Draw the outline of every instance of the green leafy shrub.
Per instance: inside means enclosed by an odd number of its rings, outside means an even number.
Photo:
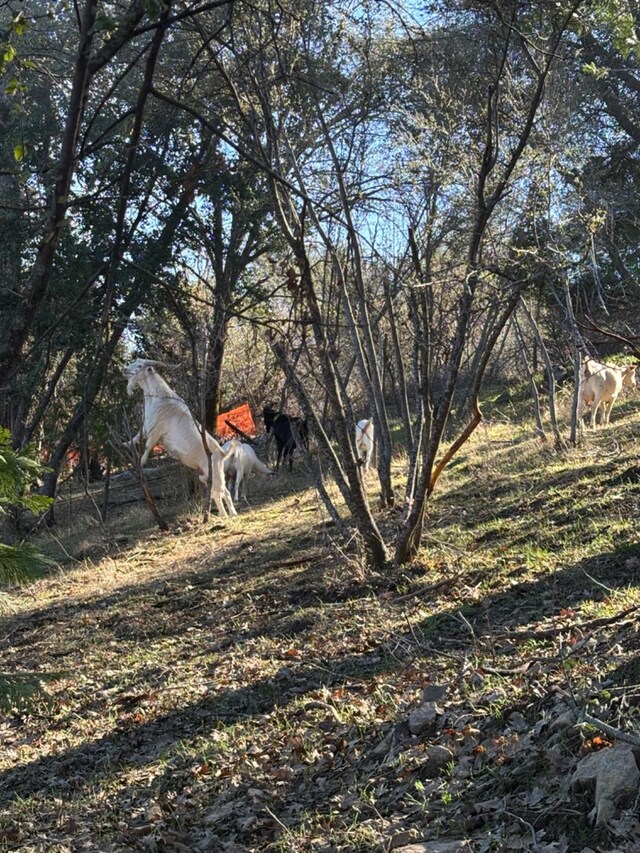
[[[21,509],[25,509],[37,514],[46,510],[52,499],[28,492],[29,488],[43,471],[43,467],[28,450],[15,451],[11,446],[9,431],[0,427],[0,518]],[[9,584],[25,583],[36,578],[52,562],[28,542],[8,543],[0,542],[0,583]],[[0,673],[0,708],[22,707],[31,698],[42,695],[41,682],[47,679],[37,673]]]

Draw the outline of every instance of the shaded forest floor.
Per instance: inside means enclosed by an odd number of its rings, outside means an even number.
[[[101,495],[63,494],[54,539],[43,536],[40,544],[64,562],[45,579],[11,595],[13,610],[1,619],[0,669],[57,673],[49,698],[27,714],[0,717],[0,851],[195,851],[299,853],[306,851],[466,850],[601,851],[640,849],[640,826],[632,810],[620,812],[606,829],[595,829],[588,818],[594,796],[577,796],[568,786],[573,769],[585,753],[610,743],[596,728],[567,722],[567,712],[575,704],[619,729],[637,727],[640,660],[638,656],[640,460],[640,402],[632,399],[614,409],[613,424],[570,453],[558,454],[531,436],[533,431],[496,412],[443,477],[431,508],[423,552],[413,565],[383,577],[365,572],[354,546],[323,521],[321,508],[303,473],[252,482],[251,508],[241,503],[239,519],[200,525],[195,506],[172,505],[172,532],[154,533],[146,508],[114,492],[106,528],[94,520]],[[408,720],[422,702],[424,690],[435,700],[433,718],[413,735]],[[392,510],[379,518],[390,537],[401,515]],[[402,460],[398,460],[396,485],[401,488]]]

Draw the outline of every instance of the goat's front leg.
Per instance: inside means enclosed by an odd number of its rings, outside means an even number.
[[[129,440],[123,442],[123,446],[128,448],[132,448],[140,441],[141,435],[141,429]]]
[[[603,424],[609,425],[610,420],[610,416],[612,408],[616,399],[614,396],[608,403],[603,403]]]
[[[153,449],[161,440],[163,436],[162,430],[155,429],[149,432],[146,439],[144,452],[140,460],[141,467],[145,465]]]
[[[221,490],[212,492],[212,497],[221,518],[225,518],[237,515],[231,496],[227,488],[223,486]],[[226,502],[228,509],[224,507]]]
[[[140,459],[140,463],[141,467],[144,467],[148,460],[150,454],[152,450],[155,443],[150,441],[148,438],[147,440],[143,454]]]

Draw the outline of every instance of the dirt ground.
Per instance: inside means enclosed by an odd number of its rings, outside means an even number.
[[[638,648],[640,535],[638,531],[640,404],[632,402],[616,408],[611,427],[591,436],[576,450],[559,455],[505,416],[483,426],[442,478],[431,507],[422,555],[411,565],[382,575],[368,571],[350,534],[330,526],[304,469],[251,483],[249,505],[240,503],[238,519],[200,524],[197,504],[186,502],[183,475],[172,465],[161,467],[152,484],[171,529],[159,534],[130,480],[112,482],[106,525],[97,520],[103,486],[64,489],[57,508],[58,526],[38,542],[58,563],[48,576],[26,589],[10,591],[11,609],[1,621],[0,670],[47,673],[48,699],[0,718],[0,849],[25,851],[245,851],[425,851],[640,851],[637,802],[620,802],[606,826],[593,826],[594,788],[577,791],[571,777],[584,757],[618,743],[605,726],[636,736],[640,687]],[[390,541],[403,510],[378,514]],[[395,484],[401,495],[404,461],[400,455],[394,465]],[[375,474],[368,484],[375,504]]]

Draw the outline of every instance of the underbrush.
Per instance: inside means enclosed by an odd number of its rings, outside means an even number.
[[[591,726],[562,722],[575,706],[620,730],[634,730],[638,691],[637,639],[640,475],[637,454],[640,420],[637,401],[615,406],[611,428],[589,435],[578,449],[559,454],[499,404],[443,475],[429,509],[423,548],[417,560],[385,576],[368,573],[350,539],[331,527],[304,471],[254,482],[237,519],[202,525],[197,501],[187,502],[173,475],[154,485],[162,512],[171,522],[170,533],[158,532],[132,486],[111,489],[106,522],[100,521],[102,486],[70,491],[57,506],[58,527],[39,541],[61,566],[51,576],[12,596],[13,612],[4,617],[0,668],[58,673],[48,701],[0,722],[0,849],[27,851],[343,851],[400,849],[416,840],[466,842],[470,851],[637,849],[638,823],[630,811],[597,833],[588,819],[593,799],[574,795],[567,782],[582,755],[611,741]],[[428,688],[440,687],[432,721],[416,734],[408,724]],[[381,526],[392,539],[400,509],[379,516]],[[396,457],[393,482],[402,486],[403,459]],[[373,474],[369,486],[372,503],[377,496]]]

